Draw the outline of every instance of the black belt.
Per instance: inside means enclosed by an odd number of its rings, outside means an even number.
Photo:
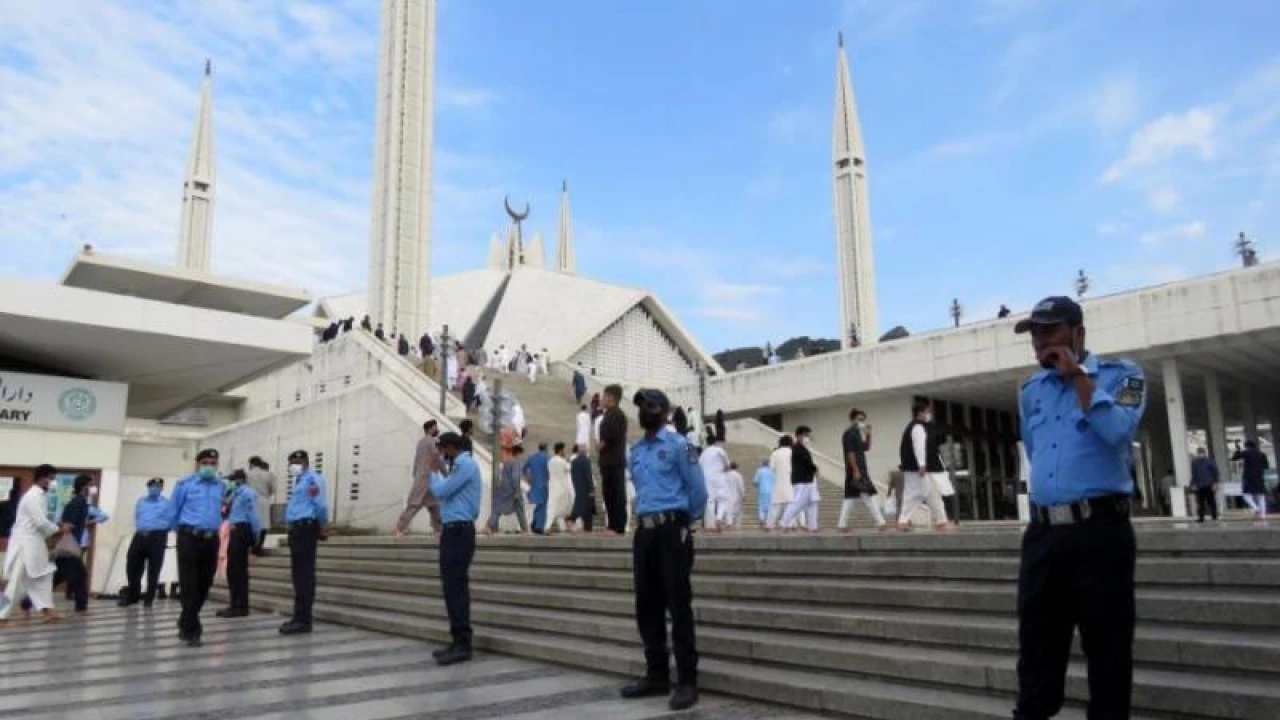
[[[317,521],[313,519],[306,519],[302,520],[294,521],[288,523],[289,527],[309,527],[318,525]]]
[[[182,525],[177,528],[179,533],[188,535],[202,540],[214,539],[218,537],[218,530],[207,530],[188,525]]]
[[[1072,503],[1050,506],[1031,505],[1033,523],[1045,525],[1066,525],[1082,523],[1094,517],[1107,516],[1129,516],[1131,507],[1131,498],[1125,495],[1111,495],[1085,499]]]
[[[688,527],[690,518],[687,512],[681,511],[662,511],[638,516],[637,520],[641,529],[651,529],[669,524],[675,524]]]
[[[442,528],[445,529],[455,529],[470,528],[474,529],[474,521],[455,521],[443,523]]]
[[[241,528],[252,529],[252,523],[246,522],[236,522],[238,523],[233,523],[231,527],[235,529]]]
[[[159,530],[138,530],[136,534],[148,537],[163,536],[167,536],[170,531],[166,529]]]

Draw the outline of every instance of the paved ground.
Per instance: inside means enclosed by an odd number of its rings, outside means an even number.
[[[662,698],[625,703],[616,697],[620,679],[517,659],[481,654],[473,662],[441,670],[431,659],[432,645],[339,626],[317,625],[315,634],[284,639],[275,632],[282,619],[264,614],[233,621],[205,617],[205,647],[191,650],[176,640],[177,603],[159,601],[153,610],[119,610],[105,601],[93,604],[93,616],[51,626],[19,625],[0,630],[0,718],[104,720],[209,720],[227,718],[268,718],[272,720],[348,720],[514,718],[521,720],[636,720],[670,716],[722,720],[777,718],[804,720],[815,717],[757,704],[706,695],[692,712],[670,714]]]

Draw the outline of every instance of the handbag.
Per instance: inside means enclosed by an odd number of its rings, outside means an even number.
[[[55,545],[52,552],[52,556],[55,560],[63,558],[80,558],[82,549],[73,533],[67,532],[62,535]]]

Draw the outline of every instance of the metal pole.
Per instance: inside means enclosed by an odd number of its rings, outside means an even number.
[[[706,391],[706,368],[699,362],[697,370],[698,372],[700,401],[699,406],[699,411],[700,419],[705,423],[706,413],[705,401]],[[701,427],[698,431],[701,435]]]
[[[492,430],[491,453],[491,481],[496,483],[500,472],[500,430],[501,410],[498,400],[501,396],[503,383],[502,378],[496,379],[491,403],[492,411],[491,426]]]
[[[447,389],[447,367],[449,350],[448,347],[449,338],[448,333],[448,326],[447,324],[443,326],[440,343],[441,366],[440,369],[440,412],[443,418],[446,411]]]

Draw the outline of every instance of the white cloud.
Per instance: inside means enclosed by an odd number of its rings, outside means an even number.
[[[469,110],[478,110],[488,108],[498,101],[499,97],[496,93],[485,89],[475,88],[445,87],[440,90],[437,99],[442,107]]]
[[[1102,133],[1109,134],[1123,130],[1132,124],[1139,110],[1139,104],[1137,86],[1131,77],[1115,77],[1107,80],[1099,87],[1091,101],[1093,120],[1095,124]]]
[[[1108,236],[1116,235],[1127,231],[1128,227],[1127,223],[1112,221],[1100,223],[1097,227],[1097,232],[1099,235]]]
[[[1148,192],[1148,199],[1152,208],[1159,212],[1167,212],[1171,211],[1177,207],[1180,201],[1180,196],[1176,190],[1171,187],[1164,186],[1154,188]]]
[[[1140,242],[1145,245],[1152,246],[1160,244],[1167,240],[1190,239],[1197,239],[1203,237],[1206,233],[1206,223],[1200,220],[1188,222],[1142,233],[1139,237]]]
[[[1184,150],[1196,152],[1203,159],[1212,159],[1217,151],[1218,118],[1216,112],[1206,107],[1195,107],[1181,114],[1167,114],[1141,128],[1131,136],[1125,156],[1107,168],[1102,175],[1103,183],[1114,183],[1135,170],[1148,167],[1167,159]]]

